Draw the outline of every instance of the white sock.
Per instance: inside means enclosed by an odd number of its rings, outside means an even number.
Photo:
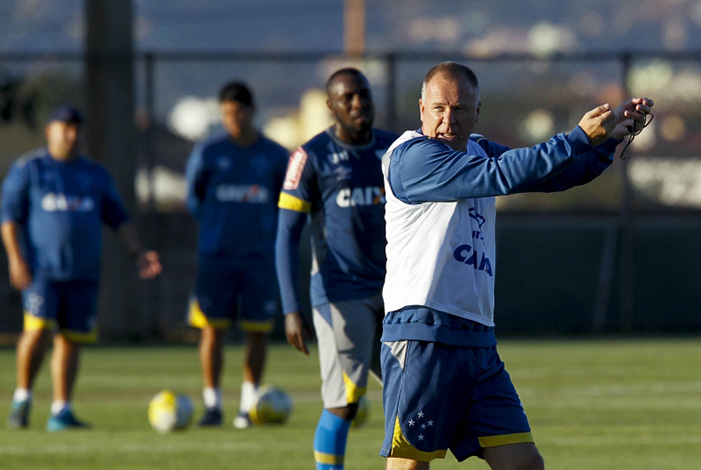
[[[203,398],[206,409],[217,409],[221,408],[221,392],[219,388],[209,387],[205,387],[203,390]]]
[[[258,397],[258,387],[254,384],[252,382],[244,381],[241,386],[241,392],[240,411],[245,413],[249,412],[256,402]]]
[[[66,409],[70,409],[71,405],[70,406],[70,402],[62,401],[53,401],[51,407],[51,412],[52,416],[55,416],[59,414],[62,410]]]
[[[24,401],[27,400],[31,400],[32,396],[32,391],[28,389],[22,388],[16,388],[14,392],[13,399],[13,401],[18,402]]]

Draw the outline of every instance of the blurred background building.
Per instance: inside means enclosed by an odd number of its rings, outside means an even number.
[[[695,287],[701,276],[701,98],[701,0],[543,0],[539,1],[379,0],[201,0],[195,3],[183,0],[7,0],[0,4],[0,173],[2,177],[18,155],[42,143],[44,117],[56,103],[70,101],[88,110],[90,154],[111,169],[137,218],[144,239],[164,256],[164,276],[144,284],[135,282],[133,269],[112,252],[106,252],[101,319],[103,337],[119,340],[181,339],[187,336],[184,314],[195,271],[195,225],[184,209],[183,169],[194,142],[220,130],[216,97],[220,86],[231,78],[250,83],[258,101],[257,121],[264,133],[291,150],[330,124],[323,88],[329,73],[344,65],[361,67],[371,81],[377,109],[376,126],[399,132],[419,126],[417,102],[424,73],[438,61],[455,60],[471,65],[480,79],[483,105],[478,131],[491,139],[514,147],[531,145],[574,127],[585,111],[604,102],[617,103],[630,95],[655,98],[655,120],[611,170],[591,185],[556,195],[533,194],[499,199],[497,302],[498,330],[511,333],[701,332],[700,293]],[[0,331],[11,337],[22,327],[18,294],[10,290],[6,269],[0,267]]]

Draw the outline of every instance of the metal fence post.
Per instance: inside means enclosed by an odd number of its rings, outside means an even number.
[[[621,313],[620,325],[622,330],[627,332],[632,330],[634,321],[634,286],[635,238],[634,217],[632,211],[633,197],[629,171],[629,166],[633,149],[628,149],[630,153],[625,160],[621,161],[621,172],[623,192],[622,197],[620,215],[620,291]],[[625,98],[632,96],[629,87],[629,79],[632,57],[630,53],[625,53],[621,55],[622,67],[622,88],[625,94]]]
[[[394,131],[398,131],[396,127],[398,121],[397,117],[396,94],[396,57],[394,53],[390,53],[385,56],[387,77],[387,115],[388,123],[387,121],[388,128]]]

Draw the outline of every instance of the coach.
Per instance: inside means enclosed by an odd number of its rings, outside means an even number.
[[[97,341],[96,319],[102,243],[102,223],[114,230],[130,256],[137,261],[141,278],[152,278],[161,272],[158,254],[152,251],[142,251],[134,226],[129,219],[109,173],[102,167],[79,154],[79,142],[84,120],[79,110],[69,105],[61,105],[53,111],[45,128],[47,147],[38,149],[19,158],[11,168],[2,186],[1,225],[2,239],[8,256],[11,286],[22,292],[24,315],[24,329],[17,345],[17,383],[8,424],[11,429],[28,427],[33,383],[49,344],[51,333],[55,331],[51,373],[53,384],[53,403],[46,427],[48,431],[59,431],[71,428],[84,428],[88,426],[74,416],[71,406],[71,397],[79,365],[80,344]]]

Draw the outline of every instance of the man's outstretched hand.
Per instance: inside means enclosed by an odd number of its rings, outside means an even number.
[[[608,102],[587,112],[580,121],[579,125],[585,132],[593,146],[601,144],[610,138],[620,140],[629,135],[638,133],[645,127],[648,115],[654,105],[654,100],[647,98],[633,98],[623,102],[612,111]]]

